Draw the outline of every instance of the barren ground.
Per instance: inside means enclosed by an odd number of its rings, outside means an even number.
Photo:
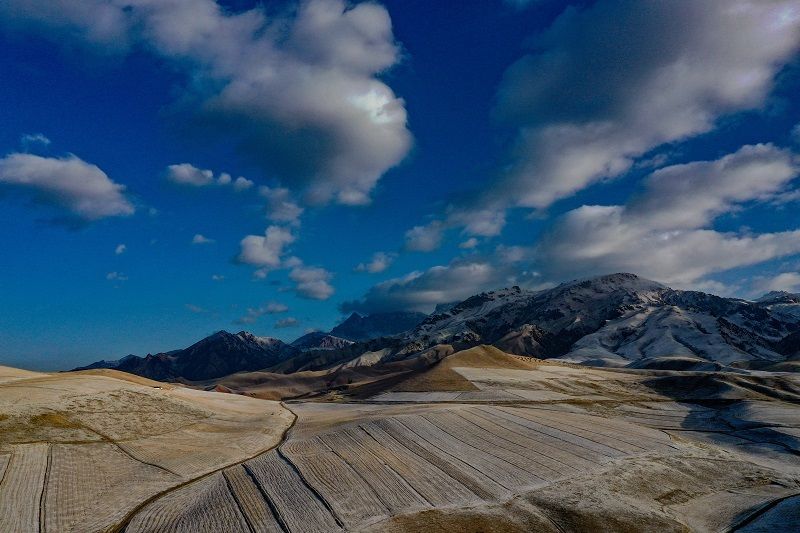
[[[427,371],[399,381],[368,398],[342,391],[321,401],[291,401],[283,404],[240,396],[170,387],[113,373],[45,375],[0,371],[0,518],[2,531],[273,531],[277,532],[336,531],[781,531],[800,521],[800,385],[796,375],[775,373],[755,375],[602,370],[508,356],[491,348],[477,348],[450,356]]]

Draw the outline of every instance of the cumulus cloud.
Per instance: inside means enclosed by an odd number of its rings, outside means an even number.
[[[25,31],[38,31],[58,41],[84,44],[87,48],[118,54],[142,48],[186,72],[189,81],[179,99],[184,109],[193,115],[193,123],[237,142],[241,151],[293,189],[305,191],[308,201],[364,204],[381,175],[403,159],[411,146],[404,103],[379,77],[401,58],[386,8],[370,1],[353,5],[343,0],[304,0],[290,9],[268,11],[260,6],[244,11],[224,8],[213,0],[178,0],[158,2],[150,0],[6,0],[0,4],[0,23]]]
[[[295,238],[290,229],[284,227],[272,225],[267,228],[264,236],[250,235],[246,236],[241,242],[241,251],[238,257],[239,262],[262,267],[277,268],[281,265],[281,260],[287,246],[293,242]]]
[[[233,182],[233,187],[237,192],[249,189],[253,187],[254,183],[253,181],[240,176]]]
[[[0,185],[4,185],[34,191],[38,200],[65,208],[81,219],[89,221],[115,216],[125,216],[133,214],[134,207],[124,194],[125,186],[115,183],[98,167],[72,155],[61,158],[53,158],[24,153],[13,153],[0,160]]]
[[[167,179],[175,183],[200,187],[212,184],[214,181],[214,173],[210,170],[200,169],[188,163],[168,165],[166,175]]]
[[[165,174],[167,179],[178,184],[199,187],[205,187],[210,185],[231,186],[234,190],[238,192],[252,188],[255,185],[253,181],[241,176],[233,180],[230,174],[223,172],[216,176],[213,171],[206,169],[201,169],[189,163],[182,163],[168,166]]]
[[[535,41],[536,51],[518,61],[506,71],[498,96],[496,115],[500,121],[519,130],[510,171],[502,186],[492,188],[507,204],[543,208],[600,180],[618,176],[631,168],[636,158],[665,143],[677,141],[711,130],[721,115],[761,106],[772,87],[777,71],[793,57],[800,45],[800,10],[794,0],[711,0],[703,2],[663,2],[656,0],[602,0],[583,10],[568,9]]]
[[[288,317],[283,319],[276,321],[274,327],[278,329],[293,328],[299,326],[300,322],[299,320],[293,317]]]
[[[280,314],[288,311],[289,307],[284,304],[276,302],[270,302],[265,305],[253,308],[248,308],[245,315],[234,321],[237,324],[253,324],[260,318],[265,315]]]
[[[398,254],[383,252],[375,252],[370,261],[365,263],[361,263],[356,266],[355,270],[359,272],[378,273],[385,271],[393,262],[396,258]]]
[[[214,281],[222,281],[226,278],[225,277],[224,275],[214,274],[210,278]]]
[[[272,188],[263,186],[259,188],[259,194],[266,199],[266,211],[267,217],[270,221],[275,222],[297,223],[304,210],[291,197],[290,191],[286,188]]]
[[[326,300],[332,296],[335,291],[330,282],[333,276],[330,272],[323,268],[298,265],[291,269],[289,273],[290,279],[295,282],[295,292],[300,296],[304,298],[319,300]]]
[[[115,253],[116,255],[120,255],[126,252],[127,248],[128,247],[124,244],[118,244],[115,249]]]
[[[192,239],[192,244],[198,245],[201,244],[210,244],[216,242],[212,239],[210,239],[201,234],[195,234]]]
[[[405,248],[410,251],[414,251],[427,252],[432,251],[440,247],[445,227],[441,221],[436,220],[424,225],[416,226],[409,230],[405,234]]]
[[[771,259],[800,253],[800,234],[798,230],[759,234],[720,232],[711,228],[712,221],[720,215],[741,208],[750,202],[765,201],[781,193],[798,174],[797,162],[793,154],[770,145],[744,146],[737,152],[712,161],[676,165],[656,171],[644,180],[644,190],[625,205],[600,206],[586,205],[568,212],[560,218],[534,249],[535,260],[545,274],[562,277],[577,277],[615,271],[630,271],[665,282],[686,285],[699,284],[704,276],[742,266],[757,264]]]

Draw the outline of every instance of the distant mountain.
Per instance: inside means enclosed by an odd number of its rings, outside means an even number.
[[[103,369],[114,369],[129,360],[138,358],[135,354],[130,354],[120,359],[114,360],[101,360],[80,368],[80,370]]]
[[[791,293],[784,291],[770,291],[755,301],[759,303],[768,305],[775,304],[788,303],[795,304],[800,303],[800,294]]]
[[[302,351],[313,350],[333,350],[340,349],[346,346],[353,344],[353,341],[334,336],[328,333],[316,331],[306,334],[289,344]]]
[[[352,341],[362,341],[399,334],[413,328],[422,322],[428,316],[419,312],[399,312],[379,313],[363,316],[354,312],[343,322],[331,330],[331,335]]]
[[[763,307],[769,310],[774,314],[779,316],[786,320],[790,320],[800,321],[800,295],[782,291],[772,291],[759,298],[756,302]]]
[[[219,378],[236,372],[260,370],[274,365],[298,353],[298,349],[292,347],[277,339],[269,337],[259,337],[244,331],[234,334],[224,331],[220,331],[184,349],[142,357],[129,356],[120,361],[116,366],[108,366],[104,368],[113,368],[153,379],[164,381],[186,380],[191,381],[202,381]],[[83,368],[99,368],[98,362]]]

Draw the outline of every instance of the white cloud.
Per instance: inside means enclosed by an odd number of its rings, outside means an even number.
[[[237,192],[249,189],[253,187],[254,182],[241,176],[233,182],[233,187]]]
[[[254,308],[248,308],[245,316],[241,317],[234,322],[238,324],[251,324],[256,322],[261,317],[265,315],[278,314],[287,312],[289,308],[284,304],[276,302],[270,302],[266,305]]]
[[[283,319],[276,321],[274,327],[280,329],[299,327],[300,321],[293,317],[288,317]]]
[[[272,225],[267,228],[264,236],[248,235],[241,242],[241,252],[238,259],[242,263],[264,267],[277,268],[280,266],[282,257],[286,247],[294,241],[295,237],[289,229],[279,226]]]
[[[425,271],[415,271],[401,277],[394,278],[378,284],[369,289],[361,299],[342,303],[341,310],[346,313],[356,311],[367,314],[372,313],[402,310],[411,310],[430,312],[438,304],[460,301],[483,291],[513,285],[532,286],[542,284],[538,273],[520,268],[516,265],[505,264],[496,257],[470,259],[465,261],[456,260],[447,265],[435,266]]]
[[[375,252],[370,261],[365,263],[361,263],[354,269],[359,272],[378,273],[385,271],[392,263],[396,258],[398,254],[382,252]]]
[[[491,237],[499,235],[505,225],[506,221],[505,211],[502,209],[493,209],[457,210],[452,211],[447,218],[447,222],[449,226],[463,226],[465,233],[470,236]]]
[[[200,169],[188,163],[168,165],[166,175],[167,179],[175,183],[200,187],[209,185],[214,182],[214,173],[210,170]]]
[[[630,168],[637,157],[662,144],[680,140],[711,130],[720,115],[761,106],[772,86],[777,71],[793,57],[800,45],[800,10],[795,0],[709,0],[702,2],[663,2],[656,0],[602,0],[583,10],[568,9],[536,42],[538,51],[523,58],[507,70],[499,93],[498,118],[519,129],[514,165],[504,185],[495,189],[516,205],[542,208],[601,179],[618,176]]]
[[[645,181],[646,194],[631,204],[628,210],[631,215],[644,220],[650,227],[677,229],[702,227],[718,216],[729,211],[742,202],[767,200],[782,192],[790,181],[798,175],[798,162],[795,156],[770,144],[746,145],[735,153],[727,155],[715,161],[705,161],[671,166],[655,171]]]
[[[106,276],[106,279],[110,281],[127,281],[128,277],[124,274],[120,272],[112,271],[113,272],[109,272]]]
[[[310,202],[368,203],[370,193],[382,174],[402,160],[412,145],[403,102],[379,77],[400,59],[400,50],[394,39],[387,9],[373,2],[352,4],[343,0],[305,0],[289,9],[256,7],[246,11],[227,10],[212,0],[80,0],[6,0],[0,4],[0,23],[23,30],[41,32],[57,41],[83,44],[88,49],[120,53],[141,48],[168,61],[173,67],[186,71],[189,82],[179,97],[183,109],[195,115],[193,124],[237,143],[241,151],[293,189],[304,191]]]
[[[192,244],[210,244],[216,242],[212,239],[210,239],[201,234],[195,234],[192,239]]]
[[[284,304],[276,302],[270,302],[264,308],[266,313],[270,314],[274,314],[286,312],[289,308]]]
[[[464,241],[459,244],[459,248],[464,249],[473,249],[477,246],[479,242],[477,238],[473,237],[470,238]]]
[[[290,279],[295,282],[295,291],[299,296],[310,299],[322,300],[326,300],[332,296],[335,291],[330,282],[332,274],[324,268],[301,266],[293,267],[289,274]]]
[[[135,208],[124,196],[125,186],[115,183],[98,167],[72,155],[61,158],[52,158],[23,153],[13,153],[0,160],[0,185],[4,185],[33,190],[40,200],[63,207],[84,220],[94,220],[114,216],[125,216],[133,214]]]
[[[21,136],[20,142],[24,151],[27,152],[31,151],[33,148],[42,147],[46,147],[51,144],[51,140],[44,135],[40,133],[34,134],[25,134]]]
[[[115,249],[115,253],[116,255],[120,255],[126,252],[127,248],[128,247],[124,244],[118,244]]]
[[[799,172],[793,155],[770,145],[744,146],[737,152],[714,161],[671,166],[657,171],[644,180],[644,192],[633,196],[627,205],[599,206],[586,205],[566,213],[542,239],[534,250],[536,262],[546,274],[563,279],[616,271],[629,271],[668,283],[687,285],[703,282],[704,276],[738,267],[756,264],[775,258],[800,253],[800,230],[752,235],[748,232],[722,233],[709,227],[715,218],[753,201],[765,201],[782,192]]]
[[[365,296],[363,301],[352,307],[371,312],[405,309],[428,311],[437,304],[451,302],[464,299],[476,293],[488,283],[495,281],[494,268],[490,263],[476,262],[450,266],[435,266],[423,272],[416,271],[402,277],[389,280],[373,287]]]
[[[800,272],[785,272],[772,277],[759,279],[755,284],[755,288],[762,293],[773,291],[800,292]]]
[[[432,221],[426,225],[413,227],[405,233],[405,248],[410,251],[414,251],[427,252],[432,251],[440,247],[443,235],[444,227],[441,221]]]
[[[215,177],[214,172],[207,169],[200,169],[189,163],[181,163],[167,166],[166,175],[167,179],[175,183],[200,187],[204,187],[212,185],[225,186],[231,186],[237,193],[251,188],[255,185],[253,181],[241,176],[233,180],[229,173],[223,172]]]
[[[278,222],[297,223],[304,210],[291,197],[290,191],[285,188],[272,188],[263,186],[259,188],[259,194],[267,200],[266,208],[267,218],[274,222]]]
[[[225,277],[224,275],[214,274],[210,278],[214,281],[222,281],[226,278]]]
[[[199,306],[192,304],[185,304],[185,308],[191,312],[197,314],[207,313],[207,310]]]

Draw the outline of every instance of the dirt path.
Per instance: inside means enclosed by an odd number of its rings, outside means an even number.
[[[284,443],[298,419],[297,415],[282,402],[281,403],[282,407],[292,414],[293,418],[291,423],[284,431],[279,442],[269,448],[261,450],[257,453],[235,462],[228,464],[196,477],[185,481],[155,495],[142,502],[133,509],[116,525],[108,529],[108,533],[117,533],[124,532],[126,528],[135,515],[148,505],[166,495],[182,488],[190,484],[208,477],[233,466],[237,466],[253,459],[278,447]]]

